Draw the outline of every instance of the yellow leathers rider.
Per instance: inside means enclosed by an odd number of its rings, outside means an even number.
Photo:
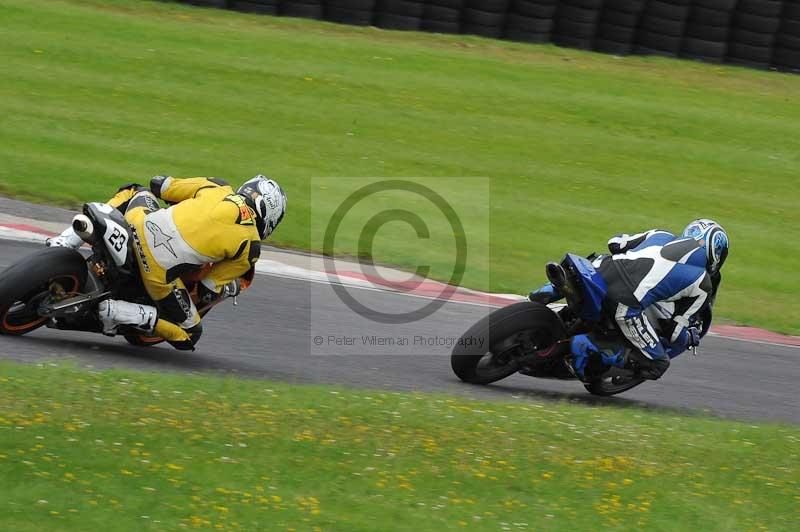
[[[269,235],[282,220],[286,205],[286,196],[276,182],[260,175],[246,182],[236,192],[222,180],[202,177],[182,179],[162,176],[153,177],[149,189],[138,185],[125,185],[107,203],[123,212],[132,232],[133,245],[144,287],[157,307],[116,300],[107,300],[99,303],[98,312],[106,334],[114,334],[119,325],[128,325],[165,339],[178,349],[192,349],[202,333],[200,317],[180,276],[212,264],[198,285],[199,296],[205,301],[238,293],[238,279],[248,272],[259,258],[261,241]],[[48,241],[48,245],[79,246],[82,241],[68,228],[63,234]],[[172,206],[161,209],[157,198],[161,198]]]

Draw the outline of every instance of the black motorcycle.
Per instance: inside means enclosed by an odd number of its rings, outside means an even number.
[[[74,217],[72,225],[76,233],[91,246],[91,253],[87,256],[76,250],[60,247],[43,248],[26,257],[0,274],[0,334],[23,335],[44,326],[57,329],[102,333],[102,324],[97,315],[97,305],[105,299],[118,299],[148,305],[154,304],[146,293],[138,268],[134,246],[141,246],[138,235],[129,226],[121,212],[104,203],[87,203],[82,213]],[[202,317],[221,299],[199,307],[197,285],[203,274],[210,268],[210,264],[181,276]],[[122,325],[118,331],[129,343],[139,346],[149,346],[164,342],[162,338],[151,336],[133,327]],[[241,290],[247,289],[255,272],[251,269],[240,281]]]
[[[606,283],[588,259],[568,253],[560,264],[549,263],[546,270],[550,282],[559,287],[566,299],[566,304],[555,310],[543,304],[530,301],[519,302],[494,311],[473,325],[457,342],[451,354],[451,365],[454,372],[462,381],[474,384],[487,384],[498,381],[518,372],[532,377],[571,380],[578,380],[572,364],[570,341],[573,336],[592,332],[598,346],[604,350],[633,349],[624,340],[615,320],[602,307],[607,291]],[[583,380],[584,387],[593,395],[611,396],[634,388],[646,380],[634,370],[609,367],[600,374]],[[710,324],[710,313],[698,325],[704,336]]]

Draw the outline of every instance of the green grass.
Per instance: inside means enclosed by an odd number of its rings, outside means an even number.
[[[743,423],[641,410],[526,402],[482,402],[431,395],[361,391],[221,378],[114,371],[95,372],[44,364],[37,366],[1,363],[0,375],[0,528],[4,530],[175,530],[182,526],[233,529],[372,530],[511,529],[594,530],[601,526],[671,530],[791,530],[800,518],[799,428],[787,426]]]
[[[469,237],[478,258],[464,281],[474,288],[522,292],[543,282],[542,265],[568,251],[601,250],[609,235],[661,226],[678,231],[693,217],[715,217],[729,229],[732,245],[717,316],[791,333],[800,333],[796,272],[800,233],[797,140],[800,136],[800,77],[652,58],[620,58],[555,48],[489,41],[473,37],[424,35],[206,10],[166,3],[124,0],[0,0],[0,62],[3,73],[0,96],[0,186],[7,194],[70,205],[106,197],[120,184],[164,172],[176,175],[215,175],[236,180],[263,170],[280,179],[290,195],[290,213],[274,239],[280,245],[314,249],[326,214],[312,207],[312,195],[347,192],[344,180],[328,179],[326,190],[313,177],[483,176],[491,179],[491,200],[472,189],[471,181],[451,180],[457,195],[483,207],[470,222],[489,231]],[[448,277],[452,252],[445,246],[425,245],[398,222],[381,230],[375,259],[411,268],[430,263],[436,277]],[[336,251],[357,254],[355,239],[343,241]],[[355,236],[361,228],[350,222],[342,230]]]

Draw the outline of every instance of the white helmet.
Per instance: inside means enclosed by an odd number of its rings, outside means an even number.
[[[729,241],[728,236],[723,227],[713,220],[709,219],[699,219],[691,222],[684,230],[681,236],[695,238],[706,251],[707,263],[707,268],[709,272],[714,273],[719,272],[727,257],[729,248]]]
[[[243,196],[256,215],[258,232],[263,240],[272,233],[282,220],[285,213],[287,200],[284,192],[277,182],[262,175],[257,175],[243,184],[236,192]]]

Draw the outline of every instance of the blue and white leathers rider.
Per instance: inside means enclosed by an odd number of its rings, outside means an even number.
[[[668,369],[670,358],[699,343],[700,333],[693,324],[695,315],[707,304],[712,304],[715,287],[712,276],[719,278],[719,271],[727,256],[729,238],[720,225],[710,220],[696,220],[687,226],[680,238],[667,231],[656,229],[633,235],[622,234],[609,239],[608,246],[611,255],[598,258],[594,264],[608,285],[607,307],[614,309],[614,316],[623,335],[638,350],[625,358],[620,350],[615,353],[602,352],[592,340],[591,335],[579,335],[573,338],[571,346],[576,372],[582,377],[592,357],[606,366],[612,365],[636,368],[643,378],[657,379]],[[560,295],[550,284],[531,294],[533,300],[544,302],[560,299]]]

